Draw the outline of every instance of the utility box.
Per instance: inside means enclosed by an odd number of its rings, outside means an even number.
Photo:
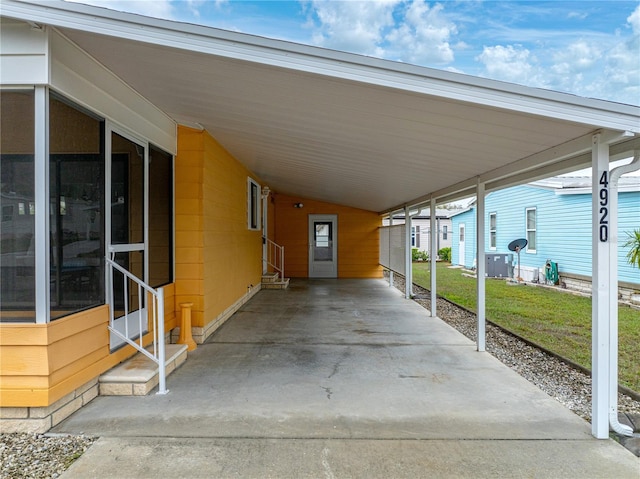
[[[513,278],[513,254],[485,254],[486,262],[486,268],[485,273],[486,277],[499,278]]]

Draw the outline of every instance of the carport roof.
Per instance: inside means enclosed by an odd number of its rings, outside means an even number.
[[[526,181],[588,164],[593,133],[600,130],[618,146],[614,153],[639,148],[640,108],[367,57],[183,23],[154,19],[100,8],[61,2],[2,1],[2,16],[53,26],[179,123],[206,129],[233,155],[276,191],[381,212],[424,202],[433,194],[444,200],[472,193],[477,180],[497,187],[511,182]]]

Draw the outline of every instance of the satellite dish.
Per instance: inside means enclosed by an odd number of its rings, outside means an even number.
[[[528,243],[527,239],[523,238],[518,239],[514,240],[508,244],[508,250],[513,251],[517,252],[525,247]]]
[[[520,252],[528,243],[527,239],[523,238],[514,240],[508,244],[508,250],[517,252],[518,256],[518,275],[517,279],[518,283],[521,279],[520,274]]]

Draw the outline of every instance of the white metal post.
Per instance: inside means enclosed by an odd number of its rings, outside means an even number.
[[[394,284],[394,271],[391,269],[389,269],[389,287],[392,287]],[[393,212],[391,212],[389,216],[389,227],[393,226]],[[389,242],[389,249],[391,248],[390,241]],[[391,266],[391,264],[388,265]],[[390,229],[389,232],[391,231]]]
[[[610,286],[609,267],[608,263],[610,226],[608,222],[609,208],[609,146],[602,141],[601,134],[595,134],[592,139],[592,433],[596,438],[603,439],[608,438],[609,434],[608,414],[609,406],[609,362],[610,358],[609,341],[609,319],[611,295]]]
[[[268,237],[268,202],[270,190],[268,186],[264,186],[261,191],[262,201],[262,234],[263,238],[262,259],[263,264],[262,275],[266,274],[268,270],[268,256],[269,258],[267,241]],[[284,280],[284,270],[281,273]]]
[[[412,222],[408,206],[405,209],[405,295],[406,299],[410,299],[413,293],[412,286],[412,258],[411,235],[411,224]]]
[[[431,298],[430,302],[431,306],[431,317],[437,317],[437,303],[436,280],[436,271],[437,241],[439,237],[439,232],[436,223],[436,200],[432,195],[430,202],[430,229],[431,233],[430,238],[431,243],[430,248],[431,252],[430,259],[430,284]]]
[[[478,181],[476,191],[477,198],[476,219],[476,243],[477,247],[476,254],[477,292],[477,350],[481,352],[486,350],[486,335],[485,300],[486,293],[485,282],[485,256],[484,252],[485,248],[485,186],[483,182]]]
[[[164,313],[164,288],[157,288],[157,321],[154,326],[157,328],[158,348],[159,385],[158,394],[167,394],[168,392],[166,385],[166,368],[165,347],[164,334],[165,336]]]
[[[35,252],[35,310],[37,323],[45,323],[49,322],[50,300],[50,289],[49,246],[50,240],[49,209],[49,155],[48,104],[49,100],[48,89],[43,86],[36,86],[34,94],[35,111],[34,130],[34,192],[35,214],[34,220]]]

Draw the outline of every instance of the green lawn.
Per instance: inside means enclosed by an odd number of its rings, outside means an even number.
[[[486,313],[487,319],[585,367],[591,369],[591,299],[545,288],[521,285],[510,285],[505,280],[490,279],[486,280]],[[640,391],[640,311],[622,305],[619,309],[619,382],[635,391]],[[476,312],[476,279],[462,276],[461,269],[451,269],[449,263],[437,263],[437,294]],[[429,263],[413,263],[414,283],[426,288],[430,285]]]

